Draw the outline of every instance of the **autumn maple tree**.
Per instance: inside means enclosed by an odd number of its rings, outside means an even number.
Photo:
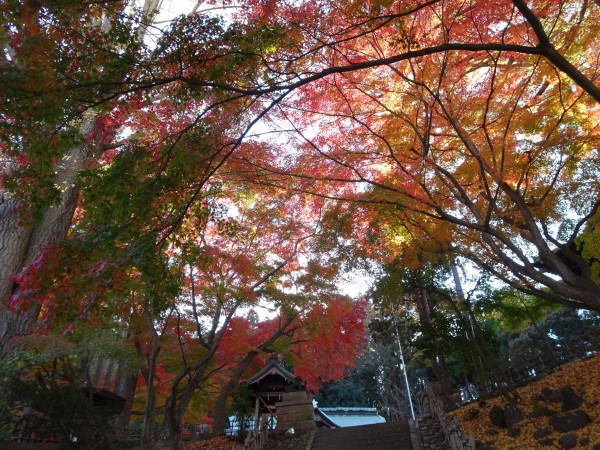
[[[221,5],[236,11],[223,20],[210,2],[197,5],[165,27],[152,24],[159,2],[147,0],[138,12],[124,1],[47,1],[9,2],[0,6],[1,148],[0,263],[0,356],[22,346],[22,336],[54,327],[68,333],[79,322],[130,317],[125,310],[147,313],[148,332],[169,313],[200,325],[201,314],[213,321],[208,329],[187,330],[206,353],[180,366],[166,405],[176,449],[181,419],[192,395],[213,368],[213,358],[237,307],[263,299],[278,305],[283,318],[302,317],[319,322],[318,293],[359,255],[386,262],[402,259],[413,266],[421,243],[454,263],[469,260],[521,291],[575,308],[600,309],[598,269],[598,130],[600,93],[595,45],[600,19],[598,2],[549,0],[529,4],[522,0],[500,2],[418,1],[248,1]],[[332,361],[326,370],[337,373]]]
[[[52,108],[35,108],[38,99],[26,85],[7,83],[14,115],[8,111],[4,153],[13,162],[4,177],[5,190],[15,196],[4,202],[7,232],[28,235],[32,225],[42,230],[40,239],[24,239],[31,256],[12,257],[3,279],[10,280],[52,240],[60,241],[70,222],[73,201],[55,199],[70,210],[45,210],[42,186],[77,186],[74,180],[52,180],[62,166],[73,177],[83,168],[72,164],[109,156],[106,151],[116,147],[123,156],[121,171],[131,171],[140,157],[150,158],[148,181],[136,195],[156,195],[155,189],[179,189],[168,184],[189,176],[181,201],[161,225],[168,234],[202,192],[210,178],[244,144],[253,125],[279,108],[278,118],[291,121],[292,130],[301,136],[297,152],[285,157],[281,147],[268,151],[256,144],[254,164],[269,172],[305,180],[294,188],[315,194],[388,204],[401,211],[400,220],[435,234],[439,222],[452,224],[453,238],[440,236],[454,251],[472,259],[508,282],[560,302],[594,309],[597,295],[581,295],[598,290],[589,268],[594,260],[574,242],[585,229],[595,210],[592,178],[598,95],[592,45],[585,44],[595,35],[597,4],[551,2],[531,8],[520,0],[498,6],[434,1],[426,3],[397,2],[349,3],[330,8],[308,2],[300,5],[248,3],[229,26],[199,13],[179,19],[158,38],[154,48],[140,52],[139,35],[145,24],[125,35],[132,18],[120,14],[121,2],[108,9],[91,2],[62,9],[53,3],[5,8],[5,61],[10,73],[21,73],[35,85],[36,67],[48,71],[43,83]],[[49,211],[64,224],[60,233],[39,221]],[[27,228],[17,210],[24,204],[39,219]],[[351,194],[337,192],[330,181],[360,187]],[[22,315],[4,322],[31,328],[32,319]],[[66,154],[84,147],[97,149],[87,159]],[[15,289],[14,281],[5,281],[4,306]],[[276,166],[261,165],[260,157],[275,152],[281,156],[268,161]],[[318,140],[304,132],[310,122],[318,126]],[[129,127],[134,133],[119,141],[118,127]],[[74,120],[92,106],[99,110],[85,116],[89,122]],[[26,60],[43,52],[44,45],[54,49],[42,59]],[[302,169],[319,167],[319,174],[292,169],[293,161]],[[139,197],[139,205],[151,210],[152,202]],[[580,144],[565,148],[567,134]],[[556,194],[573,189],[588,196]],[[518,211],[519,220],[506,220],[512,210]],[[366,189],[384,200],[358,194]],[[56,115],[35,120],[42,110]],[[38,187],[27,194],[28,179]],[[151,1],[143,14],[153,16]],[[6,340],[20,332],[6,330]],[[88,190],[92,196],[97,188],[92,182]],[[194,173],[184,172],[191,167],[201,168]],[[85,51],[95,44],[99,52]],[[348,132],[352,140],[339,140]],[[579,171],[589,161],[592,168]],[[34,177],[25,174],[37,167]],[[103,188],[113,181],[105,177]]]
[[[229,395],[241,381],[259,370],[266,360],[267,352],[276,352],[293,370],[294,374],[306,382],[308,391],[316,393],[324,383],[342,379],[348,370],[352,369],[365,341],[364,321],[365,317],[365,302],[357,304],[350,299],[341,297],[329,299],[320,296],[317,304],[298,310],[285,335],[279,331],[285,320],[280,317],[252,324],[246,319],[239,318],[231,322],[231,327],[224,336],[217,357],[221,370],[216,379],[221,380],[214,406],[214,429],[215,434],[224,433],[225,406]],[[264,347],[262,355],[256,351]],[[281,334],[280,339],[272,340],[277,335]]]
[[[133,235],[133,242],[122,242],[108,251],[112,256],[107,265],[128,273],[119,277],[130,306],[143,315],[141,322],[132,315],[130,329],[137,328],[135,343],[143,363],[141,372],[144,378],[146,402],[142,432],[144,445],[152,445],[155,417],[162,414],[169,428],[173,448],[180,441],[182,423],[190,404],[206,392],[206,386],[220,384],[215,406],[217,412],[224,412],[223,402],[256,358],[291,345],[309,345],[322,334],[346,333],[337,345],[345,350],[345,357],[328,363],[331,378],[342,376],[339,367],[351,364],[359,349],[363,334],[361,309],[348,300],[342,301],[332,296],[338,269],[317,257],[315,251],[321,227],[320,213],[324,202],[292,193],[287,195],[263,188],[257,191],[239,181],[214,183],[203,199],[183,221],[180,228],[164,241],[164,256],[152,259],[147,255],[141,260],[129,260],[121,253],[140,243]],[[251,334],[240,316],[240,308],[267,307],[276,317],[259,323]],[[103,291],[86,314],[93,316],[98,308],[104,308],[113,297]],[[178,294],[166,290],[169,278],[175,282],[181,278],[185,280]],[[316,311],[328,318],[329,328],[323,320],[308,320]],[[215,428],[221,426],[222,418],[216,413]],[[160,393],[155,387],[160,368]]]
[[[597,32],[598,5],[551,2],[530,9],[524,2],[516,1],[499,4],[436,2],[424,4],[377,4],[337,15],[338,25],[328,24],[329,35],[319,28],[324,44],[313,51],[320,56],[316,72],[298,76],[301,80],[276,86],[278,90],[295,87],[299,91],[278,106],[278,116],[298,150],[288,159],[262,158],[260,154],[251,163],[274,183],[288,185],[291,176],[299,190],[321,196],[376,205],[379,228],[391,259],[408,253],[414,242],[432,238],[449,259],[468,259],[519,290],[573,307],[597,310],[600,302],[594,245],[598,204],[597,160],[598,136],[598,87],[592,82],[599,72],[591,45],[584,44]],[[285,145],[275,150],[285,154]]]
[[[202,231],[196,228],[202,247],[201,257],[190,274],[190,290],[191,308],[196,321],[196,335],[211,357],[221,373],[229,372],[216,400],[215,427],[219,428],[222,418],[223,402],[252,365],[256,371],[255,359],[265,361],[267,353],[289,354],[297,375],[302,376],[302,370],[320,362],[321,370],[306,379],[313,388],[328,378],[335,379],[343,377],[343,367],[352,365],[364,338],[362,323],[364,319],[364,305],[357,304],[346,298],[340,298],[335,283],[340,274],[335,260],[322,259],[318,253],[322,231],[324,200],[292,194],[285,195],[275,190],[245,191],[239,181],[233,185],[239,201],[236,206],[236,216],[227,218],[228,226],[218,222],[205,223]],[[260,321],[251,328],[247,320],[233,317],[240,307],[260,307],[262,303],[276,313],[273,319]],[[202,333],[197,314],[212,319],[212,326]],[[299,351],[311,347],[314,357],[304,359]],[[334,347],[337,351],[338,359],[327,360]],[[187,382],[187,389],[193,392],[193,384]]]

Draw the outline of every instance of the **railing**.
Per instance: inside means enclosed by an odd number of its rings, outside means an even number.
[[[273,431],[273,421],[269,420],[269,416],[262,415],[259,422],[258,430],[251,430],[246,437],[244,444],[244,450],[259,450],[264,448],[268,445],[270,431]]]
[[[595,354],[600,348],[600,330],[595,330],[584,335],[578,336],[567,341],[558,343],[551,349],[532,348],[531,352],[524,356],[517,353],[510,355],[511,365],[507,372],[508,378],[512,383],[517,384],[530,380],[542,374],[548,373],[558,366]]]
[[[433,390],[430,383],[427,383],[425,387],[425,395],[426,401],[433,416],[436,417],[442,429],[446,441],[452,450],[472,450],[472,447],[468,444],[460,427],[456,421],[451,421],[448,417],[445,412],[444,406],[439,396],[436,395]]]
[[[203,423],[184,423],[181,430],[183,440],[189,440],[196,436],[205,436],[213,432],[212,422],[205,422]],[[119,428],[118,431],[119,440],[127,442],[138,442],[141,440],[142,430],[142,423],[136,423],[138,424],[128,426],[127,428]],[[154,431],[154,439],[157,441],[165,441],[169,439],[170,435],[170,430],[168,426],[156,424]],[[225,430],[227,435],[235,437],[237,429],[228,428]]]
[[[53,432],[38,428],[29,423],[24,423],[20,424],[21,428],[15,431],[9,438],[10,442],[19,443],[57,443],[58,439],[57,434]]]
[[[532,347],[526,351],[515,350],[509,354],[509,367],[504,369],[505,377],[501,387],[497,382],[489,380],[484,382],[467,385],[463,384],[456,387],[462,391],[461,399],[452,407],[463,406],[477,400],[483,400],[498,395],[499,388],[512,389],[528,383],[543,375],[547,374],[560,366],[576,360],[594,355],[600,350],[600,330],[596,330],[563,342],[555,342],[552,350]]]
[[[36,421],[24,418],[20,419],[12,433],[6,439],[10,444],[14,444],[14,448],[25,448],[22,444],[31,444],[28,448],[54,448],[51,444],[56,444],[56,449],[65,445],[76,444],[81,437],[81,434],[78,440],[78,429],[74,428],[72,432],[68,432],[58,433],[49,429],[44,425]],[[88,426],[85,431],[85,438],[89,441],[104,442],[105,435],[101,429]],[[6,446],[0,441],[0,448],[11,448],[11,446],[7,443]],[[32,445],[35,444],[49,444],[44,446]]]

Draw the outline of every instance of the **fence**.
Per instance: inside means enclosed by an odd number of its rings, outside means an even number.
[[[596,330],[563,342],[558,343],[552,348],[545,349],[533,348],[530,353],[516,352],[510,355],[510,365],[507,371],[507,375],[510,382],[517,384],[530,380],[542,374],[548,373],[558,366],[595,354],[600,348],[600,330]]]
[[[511,360],[511,366],[507,372],[508,381],[514,386],[527,383],[540,376],[549,373],[557,367],[575,360],[591,356],[600,351],[600,329],[562,343],[550,352],[541,353],[533,362],[528,358],[516,357]],[[466,439],[456,420],[451,421],[445,413],[446,409],[440,397],[436,394],[432,383],[426,383],[424,403],[426,403],[432,415],[438,419],[446,440],[452,450],[470,450],[475,447],[472,436]],[[497,393],[497,386],[491,383],[485,386],[486,392]]]
[[[509,354],[508,366],[504,371],[505,377],[502,388],[511,389],[526,384],[543,375],[549,373],[557,367],[576,360],[594,355],[600,350],[600,330],[596,330],[562,342],[555,342],[553,348],[543,348],[533,347],[525,349],[519,348]],[[494,381],[487,381],[482,383],[459,386],[463,393],[468,391],[471,400],[466,399],[467,395],[462,396],[462,401],[457,406],[466,404],[474,400],[481,400],[497,395],[499,386]]]

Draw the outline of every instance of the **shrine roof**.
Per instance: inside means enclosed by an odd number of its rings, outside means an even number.
[[[251,384],[257,383],[266,377],[270,375],[278,375],[291,383],[295,382],[298,378],[292,373],[286,369],[279,363],[275,357],[270,357],[265,366],[261,370],[251,377],[246,380],[246,383],[250,385]]]

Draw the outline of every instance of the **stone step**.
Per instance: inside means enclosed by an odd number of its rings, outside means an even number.
[[[424,450],[450,450],[450,448],[446,441],[440,424],[437,418],[429,416],[430,417],[424,417],[418,420],[420,434],[423,447]]]
[[[339,428],[333,429],[319,429],[316,433],[311,450],[412,450],[410,434],[407,422],[402,421],[378,424]]]

